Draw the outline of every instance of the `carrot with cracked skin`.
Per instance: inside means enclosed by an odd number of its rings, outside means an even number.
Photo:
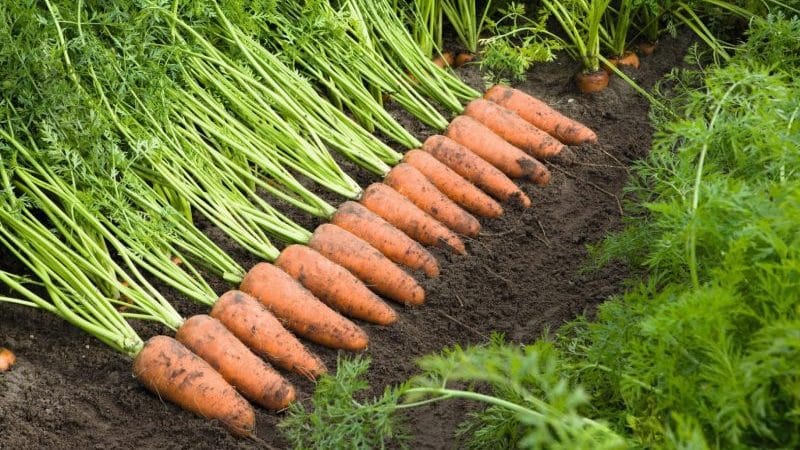
[[[360,201],[362,205],[398,228],[414,240],[428,246],[436,246],[444,243],[458,254],[466,254],[466,249],[461,239],[448,228],[420,209],[409,200],[387,185],[380,183],[373,183],[364,192]]]
[[[314,282],[325,288],[326,293],[340,286],[348,270],[367,285],[386,297],[407,305],[421,305],[425,299],[425,292],[416,280],[364,240],[333,224],[327,223],[317,227],[307,245],[332,262],[332,266],[346,269],[342,275],[336,274],[331,270],[325,270],[328,280],[322,276],[306,277],[306,281],[314,277]],[[382,305],[382,309],[374,312],[370,311],[367,320],[374,317],[375,323],[388,324],[397,320],[394,311],[375,296],[376,303]],[[343,288],[342,297],[347,300],[347,304],[354,304],[357,291]],[[311,275],[311,267],[300,267],[301,272]]]
[[[420,172],[411,165],[404,163],[400,163],[391,169],[385,177],[383,182],[410,200],[421,209],[455,232],[467,236],[474,237],[479,234],[481,227],[477,219],[457,205],[440,191]]]
[[[424,143],[422,149],[491,196],[503,201],[516,200],[526,208],[531,206],[531,199],[501,171],[462,145],[443,135],[435,135],[428,138]]]
[[[541,163],[506,141],[480,122],[468,116],[460,115],[451,121],[445,135],[468,148],[476,154],[499,169],[511,178],[525,178],[540,185],[546,185],[550,179],[549,170]]]
[[[470,102],[464,110],[464,114],[477,120],[508,142],[536,158],[550,158],[560,153],[565,148],[563,144],[545,132],[534,126],[509,109],[490,101],[482,99],[477,99]]]
[[[135,377],[160,398],[166,399],[187,410],[209,419],[218,420],[235,435],[242,437],[252,436],[255,425],[255,414],[249,403],[216,371],[205,361],[174,339],[166,336],[156,336],[148,340],[133,362],[133,370]]]
[[[364,350],[368,344],[368,337],[361,328],[324,304],[296,280],[276,266],[265,263],[259,263],[250,270],[243,279],[240,290],[253,296],[263,304],[289,329],[301,336],[319,344],[332,348],[356,351]],[[286,252],[285,248],[276,262],[302,256]]]
[[[437,260],[423,247],[400,230],[357,202],[347,201],[340,206],[331,218],[332,223],[360,238],[367,242],[395,263],[402,264],[414,270],[423,270],[428,277],[438,277],[440,272]]]
[[[246,398],[268,409],[278,411],[287,408],[296,398],[295,388],[269,365],[257,356],[218,320],[208,315],[195,315],[186,320],[176,332],[176,340],[208,363]]]
[[[325,365],[317,356],[312,353],[290,332],[281,323],[266,307],[253,297],[241,291],[228,291],[216,301],[210,315],[218,320],[243,343],[258,355],[264,357],[275,366],[297,373],[313,380],[322,374],[327,372]]]
[[[597,143],[597,138],[595,132],[579,122],[569,118],[552,108],[542,101],[522,91],[504,85],[495,85],[484,94],[484,98],[512,110],[525,120],[554,137],[566,145],[579,145],[587,143]]]

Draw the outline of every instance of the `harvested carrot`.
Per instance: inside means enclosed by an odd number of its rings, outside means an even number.
[[[0,373],[4,372],[9,371],[16,362],[16,358],[15,354],[6,348],[0,347]]]
[[[550,135],[529,123],[514,112],[493,102],[482,99],[477,99],[470,102],[463,113],[480,122],[511,144],[521,149],[535,158],[548,158],[556,155],[563,150],[564,145]]]
[[[318,226],[307,245],[324,256],[313,269],[328,269],[322,263],[331,263],[332,268],[346,269],[342,275],[330,270],[323,272],[329,277],[325,281],[323,276],[317,277],[328,287],[328,291],[332,291],[334,285],[343,287],[342,296],[351,304],[355,304],[354,298],[356,291],[341,285],[348,270],[377,292],[393,300],[409,305],[419,305],[424,303],[425,293],[422,287],[408,274],[365,241],[336,225],[328,223]],[[376,297],[377,303],[383,308],[369,314],[375,318],[375,323],[386,324],[394,322],[396,318],[394,311]],[[306,280],[312,278],[312,268],[300,266],[300,271],[307,274]]]
[[[276,317],[263,305],[246,293],[239,291],[228,291],[216,301],[210,315],[218,320],[240,340],[255,353],[268,359],[272,364],[287,370],[298,373],[312,380],[327,371],[323,362],[306,348],[293,334],[284,328]]]
[[[147,341],[145,345],[134,361],[133,368],[134,375],[150,390],[155,394],[203,417],[219,421],[234,434],[241,437],[251,436],[255,426],[255,415],[252,408],[221,375],[202,359],[190,351],[176,340],[166,336],[155,336]]]
[[[248,272],[241,284],[240,289],[256,298],[270,310],[287,328],[312,341],[329,347],[357,351],[365,349],[368,344],[368,337],[362,329],[325,305],[297,281],[274,265],[260,262]],[[289,260],[293,255],[285,249],[276,262]]]
[[[176,333],[176,340],[208,363],[246,398],[268,409],[281,410],[289,406],[296,398],[295,388],[264,361],[257,356],[219,321],[207,315],[196,315],[186,320]]]
[[[364,192],[361,199],[362,205],[398,228],[410,237],[424,245],[435,246],[445,242],[455,253],[463,254],[467,252],[461,239],[446,227],[387,185],[379,183],[373,183]]]
[[[522,91],[504,85],[495,85],[484,94],[484,98],[512,110],[525,120],[554,137],[563,143],[569,145],[577,145],[597,142],[597,136],[592,130],[582,124],[563,115],[540,100]]]
[[[403,161],[417,169],[440,191],[453,201],[473,213],[485,217],[496,218],[503,214],[503,209],[498,203],[460,175],[435,158],[430,154],[420,150],[411,150],[404,155]]]
[[[437,277],[440,272],[438,263],[434,257],[418,243],[397,228],[369,210],[359,203],[348,201],[341,205],[331,219],[332,223],[346,230],[367,242],[391,260],[415,270],[423,270],[428,277]]]
[[[392,168],[384,179],[384,183],[391,187],[410,200],[421,209],[455,232],[472,237],[478,236],[481,228],[480,224],[475,217],[465,211],[442,193],[421,173],[409,164],[401,163]]]
[[[481,158],[465,147],[449,138],[441,135],[430,136],[424,143],[423,150],[489,194],[498,199],[505,201],[515,199],[526,208],[531,206],[531,199],[503,173],[495,167]]]
[[[446,132],[446,136],[463,145],[485,160],[493,165],[512,178],[526,178],[538,184],[543,185],[549,183],[550,177],[549,171],[545,166],[516,147],[510,144],[491,130],[476,120],[468,116],[460,115],[451,122]]]

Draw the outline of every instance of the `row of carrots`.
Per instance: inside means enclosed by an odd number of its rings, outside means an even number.
[[[458,255],[467,253],[460,235],[476,237],[482,227],[475,216],[494,218],[504,213],[500,202],[515,202],[527,208],[532,200],[510,180],[519,177],[543,186],[551,180],[549,171],[539,160],[557,155],[565,146],[596,142],[596,133],[521,91],[499,85],[488,90],[482,99],[473,100],[450,124],[445,134],[428,137],[421,149],[409,151],[381,182],[368,186],[359,202],[344,202],[329,222],[317,228],[307,246],[293,245],[285,248],[274,264],[260,263],[251,269],[237,290],[221,295],[208,315],[189,317],[173,338],[162,336],[151,337],[134,362],[134,374],[146,387],[184,408],[222,423],[235,435],[250,436],[255,426],[254,412],[245,398],[270,410],[283,410],[296,399],[295,388],[271,366],[314,378],[326,372],[325,364],[304,346],[297,336],[330,348],[357,351],[366,349],[370,340],[364,330],[346,317],[386,326],[397,320],[397,312],[379,296],[412,307],[425,303],[425,291],[402,266],[434,278],[441,272],[438,262],[425,247],[443,245]]]

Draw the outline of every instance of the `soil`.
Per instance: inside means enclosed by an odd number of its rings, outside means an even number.
[[[372,342],[367,352],[373,362],[368,378],[376,395],[388,384],[400,382],[415,373],[414,359],[451,345],[485,342],[492,332],[502,332],[512,341],[528,342],[582,314],[590,314],[602,301],[620,292],[628,269],[613,264],[595,272],[581,270],[587,260],[587,247],[621,227],[621,202],[630,164],[648,153],[651,136],[647,102],[616,76],[612,78],[609,88],[599,94],[579,95],[571,78],[578,66],[564,56],[556,62],[537,65],[518,86],[597,131],[600,144],[569,148],[559,159],[548,162],[554,178],[545,189],[528,183],[522,186],[535,203],[526,210],[510,206],[500,219],[484,220],[480,238],[468,242],[469,256],[455,256],[436,250],[443,270],[440,278],[423,281],[428,297],[425,307],[402,310],[399,322],[391,327],[365,326]],[[0,449],[55,448],[238,448],[287,447],[276,428],[281,415],[257,410],[257,441],[235,439],[214,423],[185,412],[148,392],[132,377],[130,361],[57,318],[25,308],[0,303],[0,344],[13,350],[19,359],[12,371],[0,375]],[[407,419],[415,437],[411,448],[430,449],[460,448],[453,431],[473,404],[447,403],[416,410]],[[640,84],[648,89],[670,69],[680,64],[691,38],[683,35],[661,41],[654,55],[642,58],[642,69],[627,72]],[[257,262],[224,238],[219,231],[209,228],[207,232],[248,268]],[[475,65],[458,70],[464,79],[480,88],[484,84]],[[308,398],[314,386],[296,377],[290,377],[299,389],[301,401]],[[202,308],[176,298],[176,306],[186,315],[204,312]],[[337,352],[313,346],[330,367],[335,367]],[[405,125],[423,139],[431,131],[404,117]],[[144,337],[167,331],[153,325],[136,325]],[[354,170],[362,187],[379,179]],[[298,214],[294,217],[311,228],[316,222]],[[231,287],[216,283],[219,294]],[[0,252],[0,262],[10,258]]]

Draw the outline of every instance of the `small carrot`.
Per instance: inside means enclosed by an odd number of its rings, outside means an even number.
[[[526,178],[543,186],[549,182],[550,174],[547,168],[538,161],[507,142],[484,125],[468,116],[461,115],[452,120],[446,132],[447,136],[466,147],[485,160],[493,165],[512,178]]]
[[[241,437],[251,436],[255,427],[255,415],[252,408],[221,375],[212,368],[209,364],[193,353],[176,340],[166,336],[156,336],[148,340],[133,362],[133,370],[135,377],[150,390],[160,397],[168,400],[187,410],[206,418],[220,421],[234,434]]]
[[[330,292],[340,285],[343,289],[342,296],[351,304],[355,304],[355,290],[346,288],[343,284],[348,270],[377,292],[393,300],[409,305],[419,305],[424,303],[425,293],[422,287],[407,273],[366,242],[334,224],[327,223],[316,228],[307,246],[315,250],[324,257],[316,266],[321,267],[332,261],[333,268],[346,269],[342,275],[329,270],[325,271],[327,278],[320,276],[317,281],[326,287],[326,292]],[[388,324],[397,320],[394,311],[375,296],[375,303],[383,307],[374,313],[370,312],[369,317],[375,316],[375,323]],[[300,266],[298,270],[307,275],[303,281],[308,281],[313,273],[311,267]]]
[[[531,199],[503,173],[495,167],[481,158],[465,147],[449,138],[441,135],[430,136],[424,143],[423,150],[492,196],[503,201],[515,199],[526,208],[531,207]]]
[[[9,371],[16,362],[16,358],[15,354],[6,348],[0,347],[0,373]]]
[[[437,277],[440,272],[438,263],[434,257],[418,243],[397,228],[369,210],[359,203],[348,201],[340,206],[331,218],[332,223],[346,230],[367,242],[391,260],[415,270],[423,270],[428,277]]]
[[[453,67],[456,68],[460,67],[468,63],[473,61],[475,58],[475,54],[467,52],[463,52],[458,54],[455,58],[454,62]]]
[[[472,237],[479,235],[481,227],[477,219],[457,205],[440,191],[419,171],[409,164],[401,163],[392,168],[384,179],[384,183],[392,188],[410,200],[421,209],[455,232]]]
[[[264,361],[257,356],[219,321],[207,315],[196,315],[186,320],[176,333],[176,340],[208,363],[246,398],[270,410],[283,410],[295,400],[296,394],[294,387]]]
[[[507,108],[515,112],[521,117],[533,125],[554,137],[566,145],[577,145],[597,142],[597,136],[593,131],[584,125],[563,115],[540,100],[519,90],[504,85],[495,85],[484,94],[484,98]]]
[[[293,334],[284,328],[276,317],[263,305],[246,293],[239,291],[228,291],[216,301],[210,315],[218,320],[241,341],[257,354],[266,358],[273,364],[284,369],[298,373],[312,380],[327,371],[323,362],[306,348]]]
[[[410,201],[385,184],[379,183],[373,183],[364,192],[361,199],[361,204],[374,213],[380,216],[398,228],[410,237],[424,245],[435,246],[445,242],[455,253],[466,254],[465,246],[459,237],[438,221],[420,209]]]
[[[432,62],[437,66],[444,69],[445,68],[454,65],[455,59],[454,55],[450,51],[445,51],[433,58]]]
[[[368,344],[368,337],[362,329],[325,305],[297,281],[274,265],[260,262],[248,272],[242,282],[240,290],[253,296],[268,308],[287,328],[312,341],[328,347],[357,351],[365,349]],[[280,256],[287,260],[291,255],[284,251]]]

